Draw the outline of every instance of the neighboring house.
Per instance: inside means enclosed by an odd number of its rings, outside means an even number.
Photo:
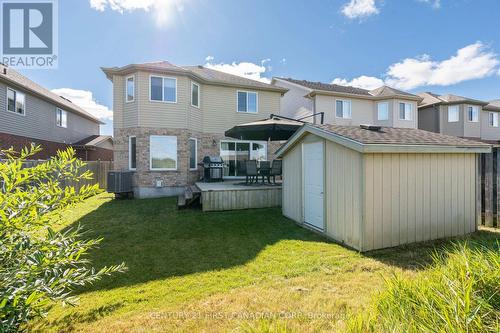
[[[361,124],[373,124],[390,127],[417,128],[418,121],[417,116],[417,105],[421,97],[385,86],[370,90],[346,86],[286,78],[273,78],[272,84],[289,90],[282,99],[281,115],[296,119],[316,113],[324,112],[324,123],[353,126],[357,126]],[[320,123],[320,118],[316,115],[315,122]]]
[[[34,156],[35,159],[46,159],[56,154],[57,150],[62,150],[75,144],[79,145],[86,143],[86,150],[93,149],[92,159],[110,160],[113,142],[109,136],[98,141],[100,145],[92,146],[91,140],[99,137],[99,126],[102,122],[67,99],[57,95],[32,81],[11,68],[0,64],[0,149],[7,149],[12,147],[17,151],[34,143],[42,146],[43,151]],[[85,158],[86,154],[83,147],[75,147],[79,157]]]
[[[286,89],[199,66],[177,66],[165,61],[140,64],[133,64],[122,67],[102,68],[107,78],[113,82],[114,137],[115,143],[114,155],[115,169],[135,171],[134,183],[136,196],[140,197],[170,195],[176,195],[184,192],[184,186],[191,184],[200,178],[202,168],[198,165],[205,155],[220,155],[225,162],[224,177],[231,178],[242,176],[241,162],[248,159],[271,159],[278,145],[261,141],[240,141],[225,137],[224,132],[235,125],[268,118],[272,114],[278,114],[280,110],[280,99]]]
[[[444,95],[439,95],[428,92],[418,94],[423,98],[419,106],[419,128],[430,131],[445,134],[474,139],[480,139],[486,141],[500,141],[500,136],[499,118],[500,110],[500,103],[497,101],[488,102],[460,96],[450,94]]]
[[[462,235],[476,231],[481,214],[477,201],[481,194],[480,182],[476,181],[478,164],[477,159],[478,154],[491,152],[491,146],[484,143],[417,129],[383,127],[367,129],[351,126],[306,124],[293,135],[276,153],[283,158],[283,214],[302,225],[320,232],[339,242],[361,251],[366,251],[422,241]]]

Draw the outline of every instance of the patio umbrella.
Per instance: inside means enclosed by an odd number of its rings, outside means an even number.
[[[226,131],[225,135],[236,139],[245,140],[277,141],[288,140],[295,132],[299,128],[305,123],[297,120],[288,119],[277,116],[271,115],[270,119],[267,119],[238,125]]]

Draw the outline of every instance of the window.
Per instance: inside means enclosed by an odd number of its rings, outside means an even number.
[[[237,94],[237,111],[240,112],[257,113],[258,111],[257,93],[255,92],[250,92],[238,91]]]
[[[350,119],[351,117],[351,101],[347,100],[336,100],[336,116],[337,118],[341,118]]]
[[[459,120],[459,107],[458,105],[448,106],[448,122],[458,122]]]
[[[130,102],[134,101],[135,93],[135,89],[134,76],[131,76],[126,79],[126,102]]]
[[[468,121],[471,122],[478,122],[479,120],[479,110],[478,106],[468,106]]]
[[[199,94],[200,90],[199,85],[193,82],[191,84],[191,105],[195,107],[199,107]]]
[[[246,160],[254,160],[261,161],[267,159],[267,142],[247,141],[227,141],[225,140],[220,142],[220,155],[224,162],[224,177],[238,177],[245,176],[244,164]]]
[[[25,94],[21,92],[8,88],[7,89],[7,110],[18,114],[23,115],[25,114]]]
[[[378,120],[388,120],[389,118],[389,103],[387,102],[381,102],[377,104],[378,110]]]
[[[67,112],[59,108],[57,108],[56,111],[56,125],[59,127],[67,128]]]
[[[410,103],[401,103],[403,102],[399,103],[399,119],[402,120],[412,120],[413,105]]]
[[[131,136],[130,138],[129,136],[129,169],[132,170],[136,170],[137,163],[136,150],[136,138],[135,136]]]
[[[177,80],[174,78],[154,76],[150,76],[150,101],[159,101],[171,103],[177,103]]]
[[[489,122],[490,126],[495,127],[499,127],[498,114],[499,113],[494,112],[490,112],[489,115]]]
[[[190,170],[196,170],[197,168],[197,139],[193,138],[190,138],[189,141],[189,166]]]
[[[177,137],[173,136],[150,136],[150,170],[177,170]]]

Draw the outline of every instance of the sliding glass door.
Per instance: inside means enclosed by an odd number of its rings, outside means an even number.
[[[257,160],[259,161],[267,159],[267,142],[239,141],[232,141],[222,140],[220,146],[220,155],[225,163],[224,172],[224,177],[240,177],[245,175],[244,170],[244,164],[246,160]]]

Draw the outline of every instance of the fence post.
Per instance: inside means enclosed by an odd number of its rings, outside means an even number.
[[[475,230],[477,230],[478,226],[482,225],[483,224],[482,217],[482,154],[477,154],[476,161],[476,226]]]
[[[485,182],[484,186],[485,196],[484,200],[485,210],[485,217],[484,222],[485,226],[489,227],[493,227],[493,153],[489,153],[484,155]]]

